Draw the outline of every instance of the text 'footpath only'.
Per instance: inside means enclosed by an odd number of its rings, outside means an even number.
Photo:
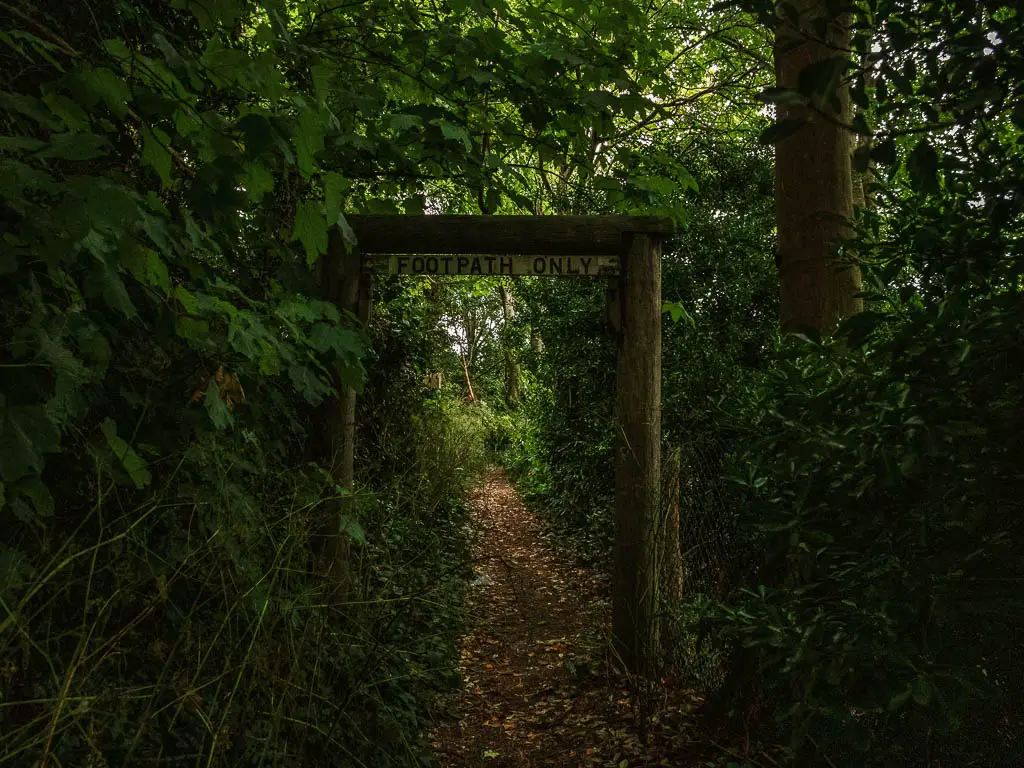
[[[388,256],[388,271],[393,274],[438,275],[507,275],[514,276],[525,275],[581,277],[601,277],[614,276],[619,273],[619,260],[617,256],[526,256],[516,255],[494,256],[403,256]]]

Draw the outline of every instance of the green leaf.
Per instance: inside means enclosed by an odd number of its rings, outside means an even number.
[[[109,53],[116,58],[121,59],[126,59],[131,57],[131,53],[124,41],[117,38],[104,40],[104,46]]]
[[[4,396],[0,394],[0,478],[9,483],[19,479],[32,472],[41,472],[44,466],[44,454],[60,451],[60,434],[58,428],[50,419],[43,406],[18,406],[6,405]]]
[[[136,280],[143,284],[158,288],[166,295],[170,295],[171,290],[169,273],[166,265],[156,251],[148,248],[137,247],[130,250],[125,259],[126,265]]]
[[[105,67],[83,69],[81,73],[82,81],[86,91],[85,96],[90,97],[94,100],[102,100],[115,116],[122,119],[127,114],[128,106],[131,101],[131,93],[126,82],[122,77]]]
[[[352,250],[358,246],[358,240],[354,232],[343,213],[339,213],[337,221],[337,225],[341,233],[346,252],[351,253]]]
[[[64,124],[70,131],[84,131],[88,129],[90,121],[87,113],[76,103],[65,95],[51,93],[43,96],[43,101],[49,108]]]
[[[324,128],[318,115],[314,110],[307,107],[301,111],[295,136],[295,145],[299,170],[307,178],[315,172],[315,155],[324,149]]]
[[[414,127],[418,127],[423,125],[423,118],[417,115],[405,114],[395,114],[390,117],[389,121],[392,130],[399,133]]]
[[[45,147],[46,143],[40,140],[34,138],[19,136],[0,136],[0,152],[33,151]]]
[[[340,521],[339,529],[343,533],[347,534],[353,539],[360,543],[365,545],[367,542],[364,529],[359,522],[353,519],[343,516]]]
[[[202,339],[208,336],[210,332],[210,327],[207,321],[187,316],[183,316],[175,318],[175,332],[177,336],[186,339]]]
[[[23,94],[7,91],[0,91],[0,111],[16,111],[34,120],[40,127],[51,131],[61,129],[60,121],[52,113],[45,101]]]
[[[667,312],[674,323],[684,321],[695,329],[695,321],[682,304],[678,302],[671,302],[667,301],[663,303],[662,312]]]
[[[848,59],[844,54],[816,61],[803,68],[798,76],[798,91],[809,97],[824,97],[836,91],[840,80],[849,65]]]
[[[48,487],[37,477],[30,477],[17,483],[17,492],[30,500],[35,513],[35,518],[48,518],[52,516],[54,511],[54,500]]]
[[[874,146],[871,150],[871,159],[880,164],[888,166],[894,164],[897,159],[897,147],[894,139],[889,139]]]
[[[256,161],[247,164],[240,180],[241,185],[245,190],[249,200],[255,203],[259,203],[265,195],[273,191],[275,184],[274,177],[260,162]]]
[[[158,127],[143,126],[142,130],[143,144],[141,161],[143,165],[151,167],[158,175],[164,188],[169,187],[171,182],[172,157],[169,150],[170,140],[168,135]]]
[[[912,187],[918,192],[931,193],[937,193],[940,189],[938,176],[939,156],[937,151],[927,139],[922,139],[915,147],[908,158],[907,165]]]
[[[59,133],[51,136],[49,144],[35,155],[40,159],[55,158],[76,161],[90,160],[104,155],[110,150],[110,145],[106,138],[89,133]]]
[[[326,221],[317,204],[312,202],[305,201],[298,204],[296,211],[294,230],[291,241],[299,240],[305,249],[308,264],[313,264],[327,249],[328,238]]]
[[[318,404],[332,391],[330,386],[319,376],[315,370],[306,365],[299,364],[289,366],[288,375],[293,387],[312,405]]]
[[[110,418],[106,418],[101,425],[101,430],[108,445],[132,481],[136,488],[140,489],[149,485],[151,481],[151,476],[146,463],[125,440],[118,436],[116,423]]]
[[[219,387],[214,377],[211,377],[205,394],[204,405],[211,420],[215,427],[220,430],[224,429],[233,424],[233,417],[225,402],[221,397]]]
[[[760,143],[767,145],[773,145],[793,135],[806,125],[808,121],[802,118],[785,118],[767,127],[760,135],[759,139]]]
[[[84,287],[86,296],[90,298],[100,296],[108,306],[120,312],[127,318],[134,318],[138,313],[117,270],[108,263],[106,258],[98,250],[92,249],[97,258],[97,262],[87,275]]]
[[[325,174],[324,179],[326,220],[328,224],[333,226],[337,223],[343,208],[343,194],[351,185],[341,174],[333,171]]]
[[[350,329],[326,323],[316,323],[311,333],[310,342],[319,352],[324,353],[332,351],[341,358],[357,358],[364,351],[359,335]]]
[[[442,120],[439,123],[442,133],[446,139],[460,141],[465,149],[468,151],[472,148],[472,144],[470,136],[468,132],[464,127],[456,125],[448,121]]]

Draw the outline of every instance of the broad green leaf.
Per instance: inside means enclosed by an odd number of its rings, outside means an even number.
[[[32,472],[41,472],[44,465],[44,454],[60,451],[60,432],[42,406],[6,404],[4,395],[0,395],[0,477],[8,484]]]
[[[247,164],[240,182],[250,200],[255,203],[259,203],[266,194],[273,191],[275,184],[274,177],[260,162],[256,161]]]
[[[131,57],[131,53],[124,41],[118,38],[104,40],[104,47],[113,57],[120,59],[127,59]]]
[[[299,170],[307,178],[315,172],[315,157],[317,153],[323,150],[325,133],[321,119],[313,109],[306,107],[301,111],[294,140]]]
[[[405,114],[394,114],[389,119],[391,129],[399,133],[414,127],[418,127],[423,125],[423,118],[417,115]]]
[[[54,509],[54,500],[48,487],[37,477],[29,477],[16,484],[17,493],[31,501],[36,519],[53,517]]]
[[[269,375],[278,375],[281,371],[281,362],[280,355],[276,347],[267,341],[261,339],[259,343],[260,348],[259,361],[259,372]]]
[[[880,164],[888,166],[894,164],[897,159],[897,148],[895,140],[889,139],[871,148],[871,159]]]
[[[760,135],[759,140],[762,144],[771,145],[775,144],[797,133],[801,128],[807,124],[806,119],[794,118],[786,118],[770,125]]]
[[[663,303],[662,312],[668,313],[674,323],[678,323],[682,321],[695,328],[695,322],[692,316],[680,302],[673,302],[667,301]]]
[[[357,520],[342,515],[340,522],[339,528],[341,532],[348,535],[353,539],[361,544],[366,544],[367,542],[364,529]]]
[[[187,314],[197,314],[199,307],[199,302],[195,295],[182,285],[177,285],[174,290],[174,297],[181,303],[184,310]]]
[[[907,167],[913,188],[919,192],[936,193],[940,190],[938,175],[939,156],[937,151],[927,138],[920,140],[910,154],[907,161]]]
[[[180,316],[175,319],[175,332],[177,336],[186,339],[202,339],[207,337],[210,332],[210,327],[208,321],[186,316]]]
[[[816,61],[803,68],[798,76],[798,91],[802,94],[809,97],[821,97],[829,95],[835,91],[842,76],[850,64],[846,55],[838,55]]]
[[[288,375],[293,387],[311,404],[315,405],[323,401],[324,397],[331,392],[331,387],[319,376],[315,370],[304,364],[295,364],[288,367]]]
[[[460,141],[467,151],[472,148],[472,142],[469,134],[465,128],[442,119],[439,124],[445,138],[451,140]]]
[[[21,136],[0,136],[0,152],[33,151],[45,147],[46,143],[38,139]]]
[[[298,204],[296,212],[292,241],[299,240],[306,251],[307,263],[312,264],[319,258],[321,254],[326,253],[328,237],[327,230],[327,224],[317,204],[312,202],[305,201]]]
[[[131,101],[131,93],[124,78],[104,66],[96,68],[85,68],[80,72],[86,91],[85,95],[91,99],[103,101],[113,114],[119,118],[123,118],[127,114],[128,106]]]
[[[310,338],[311,343],[318,351],[324,353],[333,351],[338,357],[351,359],[356,358],[363,353],[363,346],[359,334],[346,328],[326,323],[318,323],[314,325]]]
[[[214,377],[211,377],[205,394],[204,405],[211,420],[215,427],[220,430],[224,429],[232,425],[234,421],[231,413],[221,396],[219,387]]]
[[[196,20],[202,29],[207,30],[215,29],[219,24],[229,29],[240,16],[241,10],[237,0],[173,0],[172,7],[188,10],[195,16]]]
[[[84,288],[86,297],[101,297],[108,306],[118,311],[127,318],[135,318],[138,313],[117,270],[110,266],[105,257],[98,256],[97,261],[86,277]]]
[[[325,203],[326,219],[328,225],[332,226],[336,225],[343,209],[343,193],[352,185],[341,174],[333,171],[324,174]]]
[[[142,130],[143,145],[141,161],[143,165],[151,167],[158,175],[164,188],[169,187],[172,179],[172,157],[169,150],[170,140],[169,136],[158,127],[144,126]]]
[[[358,240],[353,229],[343,214],[339,212],[338,216],[337,223],[343,239],[343,243],[347,252],[351,253],[352,250],[358,246]]]
[[[45,101],[28,95],[7,91],[0,91],[0,111],[15,111],[32,119],[41,127],[48,130],[59,130],[61,121],[52,113]]]
[[[166,265],[157,252],[147,248],[135,247],[130,250],[126,263],[133,276],[141,283],[160,289],[165,295],[169,295],[171,290],[168,270]]]
[[[64,95],[55,93],[49,93],[44,96],[43,100],[54,115],[61,119],[68,129],[72,131],[84,131],[88,129],[90,124],[90,117],[76,102]]]
[[[110,145],[106,138],[89,133],[81,132],[77,133],[59,133],[51,136],[50,143],[36,154],[39,159],[56,158],[75,161],[83,161],[102,156],[109,151]]]
[[[110,418],[106,418],[101,425],[101,430],[108,445],[123,468],[127,473],[136,488],[140,489],[149,485],[151,481],[151,476],[146,463],[123,438],[117,435],[117,424]]]

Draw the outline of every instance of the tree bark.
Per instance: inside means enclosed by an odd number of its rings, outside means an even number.
[[[812,105],[794,104],[778,105],[779,119],[806,121],[804,126],[776,143],[776,210],[781,298],[781,326],[783,331],[824,333],[832,329],[837,320],[860,311],[860,269],[837,263],[839,241],[850,236],[853,207],[850,136],[847,127],[850,113],[848,88],[840,84],[821,98],[812,98]],[[850,42],[849,15],[830,15],[825,0],[795,0],[800,22],[785,19],[776,31],[775,58],[777,85],[783,88],[798,88],[801,70],[830,58],[847,54]],[[819,35],[827,30],[824,41]]]
[[[521,400],[519,363],[517,357],[517,350],[512,347],[513,340],[511,332],[511,328],[515,313],[513,298],[508,286],[503,282],[498,284],[501,296],[503,317],[503,331],[502,346],[504,359],[505,377],[505,402],[510,407],[514,407]]]
[[[541,355],[544,350],[544,343],[539,329],[535,327],[531,327],[530,338],[531,349],[535,355]]]
[[[467,389],[467,401],[471,403],[477,402],[477,399],[473,389],[470,375],[469,364],[467,360],[467,355],[464,353],[459,355],[463,365],[465,381]]]

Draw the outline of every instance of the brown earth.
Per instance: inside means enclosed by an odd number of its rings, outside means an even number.
[[[498,470],[490,471],[472,496],[470,517],[475,575],[468,597],[469,628],[462,640],[461,662],[464,685],[452,702],[456,717],[437,726],[430,736],[439,764],[446,767],[483,766],[507,768],[550,766],[608,766],[619,768],[708,765],[708,741],[698,737],[692,712],[700,702],[695,696],[670,684],[663,687],[650,719],[646,744],[640,733],[638,712],[626,678],[610,663],[607,638],[609,619],[609,583],[605,574],[570,564],[570,557],[555,553],[547,542],[551,537]]]

